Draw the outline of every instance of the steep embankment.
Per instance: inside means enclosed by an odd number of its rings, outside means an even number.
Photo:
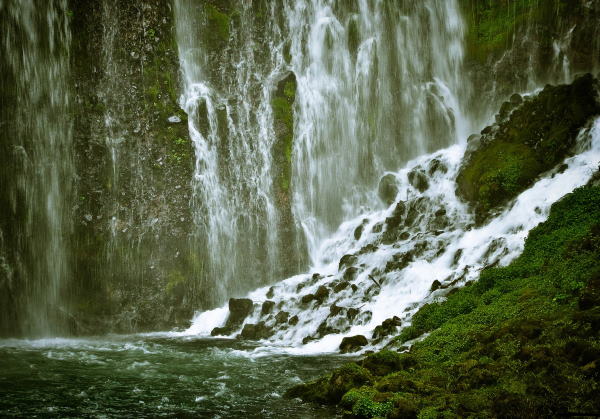
[[[422,306],[389,346],[405,352],[384,351],[370,355],[360,362],[348,364],[318,381],[291,389],[287,395],[321,403],[339,403],[356,417],[429,417],[446,416],[509,417],[514,416],[537,417],[569,412],[598,411],[600,406],[594,396],[598,389],[598,364],[600,360],[600,313],[598,309],[600,277],[600,186],[597,172],[588,185],[578,189],[553,205],[548,219],[530,232],[522,255],[506,267],[491,267],[483,271],[477,281],[448,293],[445,299]],[[598,112],[595,80],[586,75],[569,86],[549,87],[508,115],[501,116],[499,125],[484,130],[484,141],[473,140],[459,176],[459,182],[480,193],[487,182],[505,178],[488,174],[503,173],[502,168],[514,161],[531,157],[530,168],[524,164],[512,165],[509,171],[524,181],[511,189],[501,189],[494,194],[494,202],[480,203],[477,196],[469,196],[473,208],[482,214],[512,198],[529,185],[543,172],[570,154],[581,151],[586,144],[580,142],[578,151],[573,148],[578,134]],[[572,115],[588,114],[571,127]],[[516,141],[527,137],[534,132],[538,141]],[[408,349],[404,343],[421,338]],[[479,162],[485,154],[488,162],[482,166]],[[477,173],[467,179],[464,173]]]
[[[507,267],[486,269],[478,281],[451,294],[445,301],[425,305],[414,317],[411,325],[396,338],[400,342],[430,333],[424,340],[415,343],[407,353],[384,351],[369,356],[360,362],[348,364],[317,382],[292,388],[287,395],[324,403],[339,403],[358,417],[386,416],[395,417],[428,417],[443,413],[451,416],[504,416],[537,417],[569,412],[594,412],[600,409],[597,398],[600,356],[600,188],[598,180],[578,189],[553,206],[549,219],[530,233],[522,256]]]

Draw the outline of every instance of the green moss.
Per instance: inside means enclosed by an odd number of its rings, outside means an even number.
[[[211,46],[213,46],[217,48],[222,46],[228,42],[230,34],[230,21],[231,19],[229,15],[221,11],[215,6],[208,4],[206,6],[207,29],[206,27],[207,38]]]
[[[294,113],[293,109],[297,87],[296,78],[291,72],[285,79],[280,82],[274,95],[271,101],[273,113],[275,132],[277,138],[273,150],[274,156],[277,167],[277,185],[279,190],[285,194],[289,193],[289,188],[291,184],[291,173],[294,130]]]
[[[525,30],[525,26],[534,24],[545,25],[550,29],[552,25],[549,20],[557,11],[565,8],[562,0],[549,0],[541,2],[537,0],[515,0],[507,1],[485,0],[461,0],[462,7],[468,30],[466,36],[467,53],[472,59],[484,63],[489,59],[495,60],[511,46],[514,35],[521,33]],[[551,38],[542,32],[537,32],[544,42],[549,42]]]
[[[349,408],[354,416],[360,418],[385,417],[390,413],[393,407],[393,402],[389,400],[384,402],[375,401],[374,399],[379,394],[375,390],[369,387],[365,387],[358,389],[353,389],[347,392],[343,397],[341,403],[342,406]]]
[[[589,75],[581,77],[570,85],[548,86],[536,97],[527,101],[513,112],[493,130],[488,128],[482,139],[481,144],[472,152],[463,165],[457,177],[457,194],[472,204],[481,219],[489,210],[508,201],[531,185],[539,174],[554,167],[572,152],[578,134],[590,118],[600,113],[595,91],[598,82]]]
[[[396,354],[386,351],[368,356],[361,364],[374,373],[367,383],[356,383],[341,399],[342,405],[358,417],[390,416],[395,417],[547,417],[569,412],[591,412],[600,410],[600,403],[595,395],[599,389],[600,361],[600,187],[590,185],[578,189],[553,205],[548,220],[529,232],[523,254],[507,267],[485,269],[478,281],[449,295],[445,301],[426,305],[414,315],[411,338],[429,332],[426,338],[414,344],[409,354]],[[327,393],[332,382],[330,378],[321,381],[321,392]]]

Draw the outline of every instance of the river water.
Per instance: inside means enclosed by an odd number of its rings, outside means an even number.
[[[296,356],[274,353],[245,342],[228,339],[177,337],[155,334],[78,339],[0,340],[0,411],[2,416],[35,417],[215,417],[317,418],[340,417],[339,412],[282,397],[285,390],[302,381],[314,378],[348,360],[348,357],[328,355]]]

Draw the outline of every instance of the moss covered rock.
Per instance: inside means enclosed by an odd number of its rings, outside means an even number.
[[[550,169],[572,154],[578,133],[592,117],[600,114],[600,108],[597,97],[598,81],[588,74],[577,79],[570,85],[548,86],[536,96],[528,100],[510,114],[496,126],[485,128],[477,146],[468,153],[457,177],[457,195],[469,203],[481,219],[492,209],[505,203],[530,186],[541,173]]]

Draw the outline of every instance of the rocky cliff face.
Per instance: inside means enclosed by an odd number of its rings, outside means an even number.
[[[600,29],[597,23],[600,18],[600,2],[584,0],[578,1],[554,0],[542,1],[526,0],[504,1],[474,0],[460,0],[467,26],[466,41],[466,65],[475,85],[471,108],[476,117],[484,118],[498,108],[500,103],[516,92],[527,92],[547,83],[557,84],[570,82],[575,75],[587,72],[597,73],[600,69]]]
[[[178,62],[171,3],[162,1],[72,0],[71,5],[71,24],[74,42],[71,56],[76,99],[73,108],[77,170],[76,199],[73,210],[75,227],[74,283],[72,288],[73,314],[84,321],[79,325],[83,332],[99,329],[127,331],[169,327],[189,319],[195,306],[197,293],[191,280],[201,265],[189,239],[191,219],[190,209],[193,150],[188,133],[185,114],[178,105],[180,91]]]

